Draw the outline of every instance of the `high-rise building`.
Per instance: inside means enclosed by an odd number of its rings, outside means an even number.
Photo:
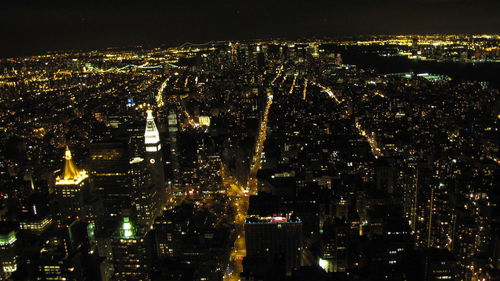
[[[388,194],[393,194],[395,190],[394,191],[395,183],[395,169],[393,163],[390,162],[389,159],[380,159],[376,162],[375,169],[375,179],[376,187],[378,191],[387,193]]]
[[[146,150],[144,158],[136,156],[134,149],[126,139],[100,143],[94,143],[90,145],[90,164],[95,193],[100,202],[97,207],[103,208],[96,217],[95,234],[97,249],[99,254],[104,260],[101,265],[101,274],[106,280],[112,272],[114,266],[116,274],[116,264],[123,264],[126,257],[126,251],[135,251],[134,245],[145,242],[141,238],[121,241],[115,231],[117,226],[127,226],[120,220],[123,215],[127,215],[127,220],[134,221],[133,237],[143,237],[148,234],[155,217],[159,215],[162,206],[160,196],[161,189],[156,185],[163,181],[157,179],[163,177],[161,150],[158,133],[153,119],[152,124],[148,121],[145,137]],[[120,280],[126,280],[129,273],[117,274],[112,275]],[[141,277],[136,280],[146,280]],[[127,250],[128,245],[133,248]],[[122,260],[116,262],[117,257]],[[144,244],[140,244],[144,248]]]
[[[364,268],[368,271],[370,276],[375,280],[387,279],[388,280],[399,280],[401,277],[401,269],[404,263],[404,258],[409,251],[414,248],[414,240],[411,236],[407,220],[390,211],[393,207],[387,209],[383,207],[377,207],[377,212],[383,216],[376,216],[376,220],[372,221],[368,218],[369,224],[369,228],[373,228],[374,224],[382,224],[374,227],[378,228],[369,235],[369,243],[362,243],[360,255],[365,258],[360,261]],[[355,260],[355,255],[350,256]]]
[[[443,248],[448,246],[449,240],[448,232],[450,227],[451,219],[448,189],[445,184],[438,181],[440,180],[427,165],[421,164],[417,169],[417,177],[416,188],[414,191],[414,213],[411,219],[416,237],[417,247],[428,247]]]
[[[51,225],[53,221],[52,216],[48,209],[35,209],[36,213],[30,213],[24,214],[20,216],[20,229],[24,231],[30,232],[34,234],[39,235],[46,231]]]
[[[125,280],[139,280],[146,281],[150,279],[148,262],[146,261],[147,257],[147,253],[145,243],[145,236],[138,234],[136,228],[129,217],[123,217],[122,223],[120,225],[112,240],[113,263],[114,267],[114,280],[118,281]]]
[[[422,249],[414,251],[411,251],[406,255],[403,267],[398,267],[399,271],[403,268],[406,276],[412,278],[408,280],[422,280],[426,281],[435,280],[472,280],[470,279],[460,279],[456,278],[457,265],[455,257],[448,250],[444,249],[428,248],[430,249]]]
[[[90,259],[87,237],[86,224],[78,219],[70,218],[60,224],[58,228],[51,232],[41,247],[38,258],[38,272],[35,280],[73,280],[78,281],[82,280],[95,279],[96,275],[88,265],[89,257]]]
[[[131,177],[131,187],[132,191],[131,196],[132,205],[131,208],[134,212],[134,216],[137,223],[138,232],[142,233],[146,233],[153,224],[154,220],[159,214],[161,210],[160,200],[159,196],[160,196],[159,192],[152,183],[151,175],[143,158],[135,157],[129,162],[130,166],[129,173]]]
[[[17,269],[18,264],[16,259],[18,259],[15,247],[17,239],[16,235],[16,231],[12,224],[7,222],[2,222],[0,225],[0,264],[1,268],[0,276],[0,280],[7,280]]]
[[[147,110],[147,119],[145,131],[144,135],[145,149],[146,151],[145,156],[149,171],[150,171],[153,184],[160,194],[161,204],[162,206],[166,201],[167,193],[166,189],[165,180],[163,160],[159,132],[156,126],[154,118],[151,110]]]
[[[16,191],[15,197],[18,205],[22,212],[29,212],[32,207],[32,204],[30,204],[30,197],[39,192],[40,191],[35,184],[33,178],[33,166],[23,167],[23,174],[22,178],[21,183]]]
[[[294,268],[299,267],[303,244],[302,221],[293,214],[275,214],[268,216],[262,216],[254,215],[247,217],[244,227],[245,231],[246,252],[248,258],[263,258],[272,264],[283,264],[287,274],[291,274]]]
[[[337,218],[333,220],[325,223],[322,237],[320,245],[320,255],[319,264],[326,272],[344,272],[347,270],[348,262],[348,247],[349,227],[346,221],[342,219]]]
[[[168,116],[168,125],[169,161],[171,165],[171,175],[172,179],[171,180],[172,188],[174,193],[179,193],[178,186],[179,188],[180,169],[178,151],[179,152],[177,138],[178,140],[178,124],[177,115],[175,109],[170,109]]]
[[[129,176],[129,155],[126,143],[121,141],[114,141],[112,142],[93,143],[89,145],[90,153],[90,170],[95,194],[101,201],[104,208],[103,217],[104,220],[116,220],[117,216],[120,215],[122,210],[129,209],[131,204],[130,197],[130,189],[131,191]]]
[[[64,167],[61,175],[56,178],[55,187],[56,198],[57,198],[56,222],[60,224],[68,217],[73,217],[80,216],[82,207],[84,203],[84,196],[85,188],[88,188],[88,173],[84,170],[79,170],[73,162],[71,152],[68,147],[66,147],[64,165]]]
[[[93,192],[96,198],[95,205],[96,214],[94,231],[95,237],[95,242],[98,254],[103,260],[100,267],[101,275],[104,281],[111,275],[113,270],[112,263],[112,237],[115,227],[119,224],[120,216],[124,210],[129,210],[131,203],[130,197],[131,189],[131,184],[129,174],[129,156],[127,148],[127,144],[123,141],[114,141],[110,142],[91,143],[89,147],[90,153],[90,170],[93,187]]]
[[[403,200],[402,204],[405,217],[409,220],[410,227],[415,231],[416,219],[416,194],[418,179],[417,167],[417,163],[414,161],[407,161],[406,167],[400,170],[400,175],[398,184],[403,193]]]

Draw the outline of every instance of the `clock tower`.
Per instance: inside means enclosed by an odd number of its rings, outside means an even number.
[[[147,119],[145,132],[144,136],[145,144],[145,152],[146,164],[151,174],[152,182],[159,193],[162,201],[161,204],[165,203],[167,194],[166,190],[164,170],[161,147],[160,138],[158,130],[156,126],[154,118],[151,110],[147,110]]]

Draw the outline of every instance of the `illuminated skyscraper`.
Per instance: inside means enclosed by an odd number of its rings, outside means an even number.
[[[159,132],[156,126],[153,115],[151,110],[147,110],[147,118],[146,127],[144,135],[145,147],[146,152],[145,154],[146,162],[150,171],[152,179],[152,183],[159,192],[162,203],[166,201],[167,192],[166,191],[164,170],[162,153],[161,148],[160,137]]]
[[[114,271],[114,280],[120,281],[121,280],[140,280],[145,281],[150,280],[148,263],[146,260],[146,250],[144,237],[137,233],[136,229],[129,217],[124,217],[123,220],[113,238],[112,244]]]
[[[15,248],[16,241],[17,241],[15,229],[11,224],[3,221],[0,225],[0,261],[1,265],[0,280],[7,280],[12,273],[17,270],[17,256]]]
[[[73,162],[71,152],[68,147],[66,147],[64,165],[64,167],[61,175],[56,178],[56,191],[57,203],[56,220],[59,225],[66,217],[71,216],[71,217],[80,216],[82,207],[84,202],[84,190],[87,186],[88,180],[88,176],[86,170],[79,170]]]

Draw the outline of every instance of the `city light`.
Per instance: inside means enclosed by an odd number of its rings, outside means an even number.
[[[402,34],[295,40],[212,41],[199,44],[188,43],[172,47],[125,47],[88,51],[62,51],[0,60],[0,170],[0,279],[18,280],[98,280],[152,280],[156,278],[215,280],[279,280],[314,277],[365,280],[393,280],[420,275],[433,280],[495,280],[500,265],[493,249],[499,244],[496,200],[499,164],[498,133],[500,85],[495,74],[500,70],[499,35],[422,35]]]

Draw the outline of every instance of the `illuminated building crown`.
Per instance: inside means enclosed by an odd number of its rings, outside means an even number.
[[[77,177],[79,173],[78,169],[77,168],[72,159],[71,151],[69,150],[68,146],[66,146],[65,157],[65,163],[63,173],[63,179],[69,180],[67,179],[73,179]]]
[[[120,237],[123,239],[131,239],[135,238],[135,228],[129,218],[130,217],[124,217],[123,220],[122,224],[120,228]]]
[[[79,183],[83,180],[88,177],[85,170],[78,170],[72,159],[72,157],[71,152],[67,146],[66,145],[65,157],[64,155],[65,161],[62,176],[63,177],[57,177],[56,182],[56,184],[77,184]]]
[[[144,135],[145,139],[145,143],[146,145],[151,144],[157,144],[160,142],[159,133],[156,126],[153,115],[152,114],[152,110],[147,110],[147,119],[145,133]]]
[[[146,152],[157,152],[161,150],[161,147],[159,133],[156,126],[153,115],[152,114],[152,110],[147,110],[147,119],[145,133],[144,135]]]

